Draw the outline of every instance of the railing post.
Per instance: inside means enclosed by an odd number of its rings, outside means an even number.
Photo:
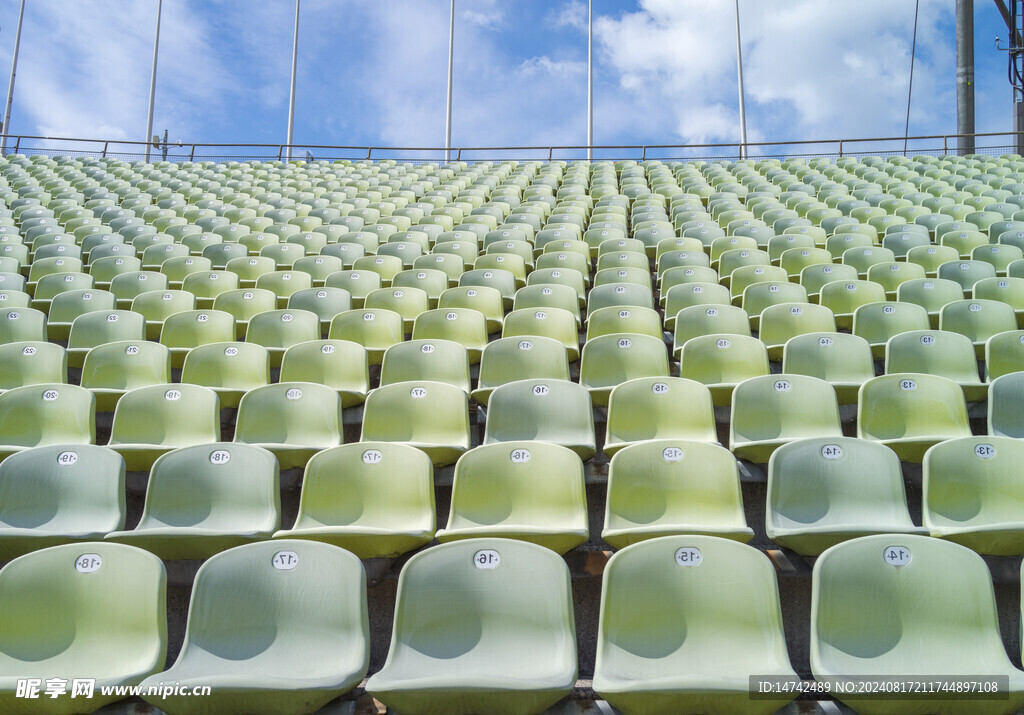
[[[646,159],[646,146],[643,146],[642,148],[641,161],[645,161]]]
[[[196,148],[194,143],[191,146],[189,158],[190,162],[194,162],[195,148]]]
[[[462,147],[459,147],[457,150],[456,161],[461,161],[461,157]]]
[[[104,141],[104,146],[102,152],[101,158],[106,158],[107,151],[108,149],[109,141]]]
[[[366,159],[370,161],[371,158],[373,147],[367,147],[367,152]]]
[[[843,141],[841,138],[838,143],[838,150],[839,158],[843,158]]]
[[[553,147],[549,147],[548,156],[548,161],[549,163],[552,159],[553,153]]]
[[[16,139],[15,148],[14,152],[15,154],[19,153],[21,136],[18,136]]]
[[[948,154],[948,146],[947,141],[948,137],[944,135],[943,138],[943,152],[944,154]]]

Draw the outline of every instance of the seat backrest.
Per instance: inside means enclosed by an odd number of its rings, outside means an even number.
[[[217,442],[220,438],[220,424],[219,401],[217,395],[213,390],[203,386],[187,384],[165,384],[142,387],[126,392],[117,403],[111,429],[110,445],[131,444],[162,444],[171,445]]]
[[[96,440],[95,417],[95,398],[90,391],[82,387],[68,384],[46,383],[12,389],[0,395],[0,432],[3,444],[20,447],[32,447],[66,443],[71,444],[94,444]]]
[[[244,395],[239,406],[235,435],[236,442],[251,443],[310,444],[338,444],[342,435],[341,402],[338,392],[327,386],[314,383],[276,383],[252,389]]]
[[[22,341],[0,344],[0,390],[6,390],[27,385],[45,383],[67,383],[67,360],[66,351],[59,345],[42,341]]]

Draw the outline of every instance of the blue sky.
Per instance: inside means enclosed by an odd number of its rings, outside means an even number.
[[[903,136],[914,2],[910,0],[741,0],[748,134],[752,141]],[[365,146],[443,146],[449,0],[302,0],[295,143]],[[616,145],[732,142],[739,139],[733,0],[595,0],[595,143]],[[457,0],[453,146],[576,145],[586,142],[586,3],[579,0]],[[285,138],[294,5],[292,0],[164,0],[154,133],[169,129],[171,141],[279,143]],[[28,0],[11,125],[12,133],[131,140],[144,138],[156,0]],[[921,0],[910,134],[955,133],[954,0]],[[978,132],[1005,131],[1011,128],[1011,104],[1005,53],[995,50],[994,37],[1008,35],[993,2],[976,0],[976,107]],[[0,72],[6,77],[13,47],[19,0],[0,0]]]

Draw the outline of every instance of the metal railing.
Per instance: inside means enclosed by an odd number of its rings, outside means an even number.
[[[475,161],[513,159],[539,160],[570,159],[585,159],[588,151],[594,152],[594,159],[614,159],[709,160],[746,157],[752,159],[824,156],[835,158],[846,156],[944,154],[956,153],[959,138],[974,137],[976,146],[975,153],[1012,153],[1024,132],[997,132],[993,133],[924,135],[911,137],[878,137],[738,143],[604,145],[498,146],[451,147],[455,161],[470,160]],[[192,161],[223,160],[250,161],[284,160],[288,153],[329,160],[340,159],[358,160],[389,159],[406,162],[444,161],[446,147],[402,147],[311,144],[222,143],[187,142],[170,145],[169,161]],[[142,159],[149,142],[26,135],[0,135],[7,139],[8,153],[37,153]],[[994,140],[981,146],[979,140]]]

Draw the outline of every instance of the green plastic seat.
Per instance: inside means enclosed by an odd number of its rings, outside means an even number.
[[[433,540],[436,526],[432,461],[423,451],[403,444],[383,442],[369,442],[344,445],[320,451],[308,461],[304,474],[298,512],[293,528],[276,532],[274,539],[305,539],[324,542],[346,549],[362,559],[395,557],[425,545]]]
[[[785,281],[763,281],[751,285],[746,288],[741,299],[740,305],[750,316],[751,329],[759,330],[761,312],[772,306],[785,303],[809,303],[806,289],[797,283]]]
[[[864,382],[874,377],[874,364],[869,346],[863,338],[847,333],[808,333],[788,339],[782,350],[782,372],[788,375],[806,375],[827,381],[836,391],[836,397],[840,405],[857,405],[857,393]]]
[[[746,524],[736,459],[718,444],[677,439],[658,439],[630,444],[615,452],[609,467],[608,492],[602,539],[617,550],[645,540],[673,534],[708,534],[746,542],[753,538],[754,533]]]
[[[289,297],[287,308],[293,311],[300,310],[314,313],[320,320],[321,337],[329,331],[330,323],[336,314],[353,309],[351,296],[346,290],[339,288],[318,287],[297,291]]]
[[[246,342],[261,345],[267,349],[272,367],[279,367],[284,351],[293,345],[303,342],[321,339],[320,318],[310,311],[294,309],[278,309],[257,314],[250,318],[246,334]]]
[[[445,383],[421,381],[394,384],[380,387],[370,392],[364,405],[361,442],[400,442],[419,448],[428,454],[436,467],[454,463],[462,453],[468,450],[471,444],[468,410],[468,395],[461,389]]]
[[[971,297],[975,299],[1000,301],[1007,304],[1013,309],[1017,320],[1018,328],[1024,321],[1024,278],[1006,277],[998,277],[980,280],[976,283],[972,292]]]
[[[488,343],[488,332],[486,316],[479,311],[469,308],[440,308],[421,312],[415,318],[412,328],[412,340],[445,340],[460,344],[465,348],[471,365],[479,363],[482,351]]]
[[[506,315],[502,333],[502,338],[523,337],[544,337],[556,340],[562,344],[567,353],[569,363],[579,359],[579,345],[578,320],[574,314],[560,308],[522,308],[510,312]]]
[[[448,340],[435,339],[431,340],[413,340],[393,345],[386,350],[381,365],[380,386],[402,382],[431,381],[446,383],[457,387],[468,393],[471,389],[470,370],[467,349],[458,343]]]
[[[939,322],[940,329],[965,335],[973,344],[978,358],[983,358],[986,341],[994,335],[1017,328],[1017,322],[1014,310],[1009,304],[1000,301],[975,298],[948,303],[940,309]]]
[[[837,264],[826,263],[807,266],[801,270],[799,282],[806,289],[809,299],[813,301],[820,300],[820,292],[824,285],[837,280],[853,281],[858,279],[857,270],[852,266]]]
[[[181,374],[181,383],[204,386],[216,392],[221,408],[237,407],[243,395],[250,390],[270,383],[270,358],[267,349],[257,343],[219,342],[198,346],[189,351],[185,358]]]
[[[158,558],[142,550],[119,544],[93,543],[60,545],[30,553],[9,562],[0,572],[0,689],[0,709],[9,713],[44,712],[65,715],[103,707],[126,696],[115,692],[102,694],[106,687],[135,685],[164,667],[167,647],[166,594],[166,571]],[[29,700],[16,696],[19,678],[57,678],[65,680],[70,693],[73,679],[85,676],[95,679],[92,699],[64,697]],[[38,671],[45,666],[45,675]]]
[[[1021,515],[1022,489],[1019,465],[1024,457],[1024,443],[1012,438],[983,436],[948,440],[929,449],[923,460],[923,501],[922,522],[932,536],[956,542],[983,554],[1010,556],[1024,554],[1024,519]]]
[[[496,289],[482,286],[480,287],[453,287],[443,291],[440,295],[437,306],[440,309],[463,308],[477,310],[485,316],[487,333],[500,332],[504,318],[504,308],[501,293]]]
[[[129,471],[147,471],[159,456],[175,448],[213,443],[220,440],[220,425],[219,402],[215,391],[205,387],[187,384],[166,384],[141,387],[127,392],[119,400],[115,409],[108,446],[124,458]]]
[[[673,353],[677,360],[680,357],[683,345],[692,338],[710,335],[725,335],[729,334],[751,336],[750,318],[743,308],[726,304],[701,304],[688,306],[679,310],[674,319]]]
[[[586,388],[578,384],[560,380],[537,380],[523,379],[501,385],[493,390],[488,401],[484,440],[484,444],[519,441],[540,441],[554,443],[571,449],[584,460],[592,458],[597,451],[591,397]]]
[[[661,337],[628,333],[601,335],[588,341],[583,346],[580,371],[580,384],[590,392],[593,403],[600,406],[607,405],[609,394],[614,387],[628,380],[644,377],[668,377],[670,373],[667,350]]]
[[[149,695],[148,701],[156,707],[183,714],[249,712],[284,713],[312,712],[356,686],[367,673],[369,662],[369,632],[364,570],[355,556],[334,546],[297,540],[242,545],[214,556],[200,567],[193,585],[184,642],[174,666],[143,681],[143,687],[179,682],[186,694],[195,686],[216,683],[207,697]]]
[[[913,303],[924,307],[928,313],[932,329],[937,329],[939,325],[939,315],[942,307],[948,303],[964,299],[964,291],[956,281],[934,278],[911,280],[901,284],[897,290],[897,301],[905,303]]]
[[[195,310],[195,297],[190,293],[180,290],[171,290],[161,291],[157,290],[143,293],[134,298],[131,304],[131,311],[142,315],[145,320],[146,339],[151,340],[158,340],[167,317],[175,313]]]
[[[272,258],[265,256],[240,256],[229,260],[223,270],[236,276],[237,280],[227,279],[231,282],[238,282],[233,288],[229,287],[226,289],[253,288],[260,276],[276,271],[276,264]],[[203,282],[214,282],[208,280],[216,272],[211,272]],[[201,288],[197,283],[194,289],[199,293]],[[216,273],[218,277],[213,280],[219,280],[223,273]],[[212,297],[215,302],[218,293]]]
[[[67,360],[65,350],[59,345],[42,341],[25,341],[0,344],[0,392],[29,385],[40,384],[67,383]]]
[[[1009,697],[996,700],[979,699],[971,693],[959,698],[953,693],[942,699],[910,693],[892,694],[883,699],[844,694],[838,698],[865,715],[929,712],[950,715],[962,713],[1010,713],[1024,704],[1024,675],[1010,663],[1002,642],[991,574],[982,558],[963,546],[924,536],[883,534],[859,538],[831,547],[815,561],[812,579],[810,665],[815,678],[842,682],[859,677],[881,677],[962,681],[966,663],[976,676],[1009,675]]]
[[[923,267],[930,278],[936,276],[940,266],[945,263],[957,261],[959,257],[958,251],[950,246],[946,246],[926,244],[908,249],[906,256],[906,261]]]
[[[836,331],[836,323],[832,311],[824,306],[807,303],[780,303],[765,308],[761,313],[760,322],[759,339],[765,343],[770,360],[781,360],[786,342],[792,338],[804,334]]]
[[[0,560],[8,561],[31,551],[71,542],[100,540],[107,533],[125,527],[124,462],[118,455],[100,446],[76,444],[39,447],[13,454],[0,465]]]
[[[127,391],[149,385],[171,383],[170,353],[165,346],[143,340],[104,343],[89,350],[85,357],[81,373],[80,384],[95,395],[97,412],[113,411],[118,400]]]
[[[587,310],[588,320],[590,314],[602,308],[609,306],[624,307],[631,306],[647,308],[655,308],[651,289],[642,285],[627,283],[608,283],[591,289],[587,302]]]
[[[260,275],[256,280],[255,287],[273,292],[277,297],[279,309],[287,306],[290,296],[299,291],[314,287],[311,274],[296,270],[279,270]]]
[[[619,333],[629,333],[647,335],[660,339],[663,335],[660,316],[656,310],[646,308],[609,306],[598,310],[588,315],[586,341],[600,336]]]
[[[166,318],[160,336],[160,343],[167,346],[171,351],[172,367],[177,368],[182,367],[186,356],[190,350],[201,345],[222,342],[232,342],[236,335],[235,317],[228,312],[217,310],[194,310],[175,313]]]
[[[279,471],[277,461],[271,453],[257,447],[219,442],[171,450],[159,457],[153,464],[149,477],[142,516],[135,529],[110,532],[105,539],[143,548],[165,560],[182,559],[206,559],[221,551],[256,540],[268,539],[280,525]]]
[[[360,345],[350,341],[329,339],[309,341],[296,344],[286,350],[282,358],[280,372],[280,382],[309,382],[325,385],[338,392],[344,408],[362,404],[369,389],[367,350]]]
[[[764,699],[750,697],[751,676],[765,676],[794,686],[799,680],[789,662],[775,570],[770,560],[754,548],[715,536],[679,535],[651,539],[628,547],[612,556],[604,570],[593,687],[599,695],[620,711],[663,715],[698,712],[713,715],[756,715],[774,713],[796,696],[792,692]]]
[[[779,447],[769,459],[765,527],[768,538],[777,544],[803,555],[816,555],[839,542],[870,534],[924,534],[925,530],[914,525],[909,514],[899,458],[890,448],[876,442],[841,436],[802,438]]]
[[[991,381],[989,386],[988,403],[988,435],[1001,436],[1017,438],[1024,438],[1024,388],[1024,372],[1015,372],[1003,375]]]
[[[1014,330],[993,335],[986,343],[984,362],[984,377],[986,382],[991,382],[996,378],[1006,374],[1024,370],[1024,331]]]
[[[714,413],[710,390],[705,386],[692,380],[670,377],[643,377],[626,381],[613,388],[609,396],[606,429],[603,451],[609,457],[628,445],[642,441],[671,439],[706,442],[717,442]]]
[[[891,338],[907,331],[927,330],[931,327],[928,312],[923,306],[914,303],[894,301],[863,304],[854,311],[852,333],[863,338],[869,343],[874,358],[880,359],[885,356],[887,342]]]
[[[520,310],[528,308],[561,308],[574,315],[577,326],[581,325],[580,310],[586,303],[586,296],[578,294],[576,290],[570,286],[553,284],[543,284],[539,285],[530,285],[516,291],[512,303],[512,310]]]
[[[278,459],[281,469],[301,468],[318,451],[339,445],[343,442],[342,421],[342,403],[338,392],[328,386],[314,383],[286,382],[258,387],[247,392],[239,403],[234,442],[255,445],[271,451]]]
[[[589,535],[582,460],[571,450],[560,445],[536,441],[513,441],[480,446],[462,455],[456,464],[450,511],[446,528],[437,531],[437,539],[443,543],[455,540],[485,537],[496,537],[518,539],[544,546],[562,554],[584,543]]]
[[[824,380],[804,375],[779,374],[753,377],[738,384],[732,396],[729,447],[736,457],[757,463],[766,463],[775,449],[788,442],[802,438],[842,436],[838,405],[833,388]]]
[[[9,308],[0,318],[0,344],[29,341],[42,342],[47,341],[47,314],[39,310],[27,307]]]
[[[156,290],[165,291],[169,289],[169,281],[167,276],[161,273],[149,271],[134,271],[117,274],[111,279],[108,290],[116,296],[118,308],[125,310],[129,309],[134,299],[143,293]]]
[[[485,538],[462,540],[434,547],[412,557],[403,568],[399,579],[393,634],[386,664],[366,684],[367,691],[390,708],[403,713],[454,713],[485,712],[497,715],[525,715],[542,711],[571,692],[577,675],[575,630],[569,572],[563,559],[549,549],[518,540]]]
[[[61,293],[54,296],[47,313],[47,335],[52,340],[68,340],[71,326],[75,318],[89,312],[104,310],[111,311],[115,309],[116,300],[113,294],[107,291],[90,289],[81,289]]]
[[[857,424],[858,437],[881,442],[894,450],[902,461],[919,463],[930,446],[946,439],[971,435],[963,391],[957,383],[945,377],[915,373],[895,373],[880,376],[867,381],[861,387],[858,401]]]
[[[965,260],[952,260],[939,265],[937,272],[937,278],[952,280],[960,285],[964,291],[970,291],[978,281],[996,276],[996,268],[991,264],[983,261]]]
[[[832,281],[822,287],[819,300],[820,304],[831,309],[835,317],[836,325],[841,329],[852,329],[853,317],[855,310],[865,304],[886,301],[886,290],[879,284],[866,280]]]
[[[974,350],[969,339],[962,335],[947,331],[917,330],[904,332],[892,337],[887,344],[885,356],[885,373],[921,373],[946,377],[958,383],[962,387],[967,402],[984,401],[988,386],[981,382]]]
[[[490,342],[481,353],[478,386],[472,393],[472,398],[485,407],[492,391],[498,386],[521,379],[570,380],[570,375],[566,349],[559,341],[541,336],[507,337]]]
[[[96,438],[95,419],[95,398],[90,391],[79,386],[60,383],[44,383],[15,388],[0,394],[0,461],[10,455],[30,448],[58,444],[95,444]]]
[[[362,345],[366,350],[369,365],[376,365],[380,363],[387,348],[404,340],[404,328],[402,315],[394,311],[378,308],[376,309],[356,309],[338,314],[332,321],[328,335],[330,339],[350,341]]]
[[[743,335],[712,335],[693,337],[684,344],[680,353],[680,377],[698,381],[710,389],[715,406],[726,406],[730,404],[733,391],[737,384],[751,377],[770,374],[767,348],[759,339]]]

